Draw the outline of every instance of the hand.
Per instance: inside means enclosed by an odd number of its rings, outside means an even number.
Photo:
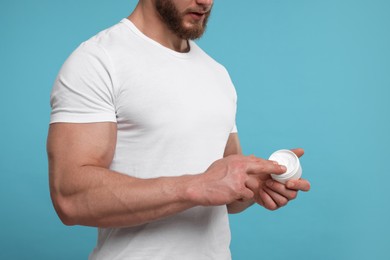
[[[257,183],[256,178],[267,178],[271,173],[280,174],[285,172],[286,168],[277,164],[277,163],[252,156],[235,155],[231,155],[215,162],[202,174],[197,178],[197,182],[192,187],[190,192],[192,200],[199,205],[210,206],[223,205],[231,203],[238,200],[252,200],[255,195],[251,188],[254,183]]]
[[[306,180],[302,179],[296,180],[292,180],[288,181],[285,185],[273,180],[269,175],[268,178],[264,178],[259,180],[258,186],[258,190],[255,194],[255,201],[259,204],[270,210],[275,210],[286,205],[289,201],[294,199],[297,197],[298,191],[310,191],[310,183]],[[300,158],[304,153],[304,149],[293,149],[292,151]]]

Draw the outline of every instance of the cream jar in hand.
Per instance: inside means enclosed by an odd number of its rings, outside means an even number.
[[[278,162],[281,165],[285,166],[287,169],[285,173],[279,175],[273,174],[271,174],[271,177],[275,180],[279,182],[284,184],[285,183],[289,180],[299,179],[300,178],[302,174],[302,170],[299,159],[295,153],[289,150],[286,150],[282,149],[284,150],[279,150],[273,153],[269,158],[269,160]]]

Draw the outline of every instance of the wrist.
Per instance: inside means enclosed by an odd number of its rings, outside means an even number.
[[[202,174],[196,174],[194,175],[186,175],[182,176],[182,180],[176,184],[179,190],[181,190],[177,193],[180,194],[180,198],[181,200],[191,204],[193,206],[197,206],[206,205],[204,204],[204,200],[202,197],[203,192],[202,191]]]

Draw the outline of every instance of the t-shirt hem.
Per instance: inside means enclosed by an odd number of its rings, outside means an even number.
[[[96,115],[77,115],[77,116],[73,114],[74,115],[51,115],[50,120],[50,124],[57,123],[89,123],[108,122],[112,122],[116,123],[117,122],[116,118],[111,115],[100,115],[102,114]]]

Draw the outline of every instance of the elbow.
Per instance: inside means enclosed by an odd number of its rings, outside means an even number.
[[[78,224],[76,212],[74,202],[73,204],[72,200],[59,194],[53,194],[52,192],[51,196],[52,202],[55,210],[62,223],[67,226],[73,226]]]

